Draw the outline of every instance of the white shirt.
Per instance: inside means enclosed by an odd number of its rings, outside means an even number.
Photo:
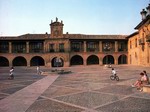
[[[141,77],[141,81],[147,81],[147,79],[146,75],[145,75]]]
[[[112,74],[115,75],[116,73],[116,71],[114,70],[112,70]]]

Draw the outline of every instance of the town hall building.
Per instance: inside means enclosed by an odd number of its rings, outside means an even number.
[[[47,33],[43,34],[26,34],[18,36],[8,37],[10,36],[4,37],[5,36],[0,37],[0,66],[36,66],[59,67],[66,67],[78,65],[88,66],[89,65],[95,65],[116,64],[114,65],[123,64],[128,64],[139,65],[150,66],[150,9],[150,4],[147,8],[147,11],[143,10],[141,13],[142,17],[142,21],[136,26],[136,32],[130,35],[96,35],[74,34],[69,34],[68,32],[64,34],[63,29],[64,25],[63,21],[59,21],[57,17],[55,22],[51,21],[50,26],[50,34]]]

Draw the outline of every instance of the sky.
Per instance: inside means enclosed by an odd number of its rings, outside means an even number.
[[[140,12],[147,7],[150,2],[150,0],[0,0],[0,36],[17,36],[29,33],[32,34],[45,34],[47,31],[49,35],[51,33],[49,24],[51,23],[51,20],[55,21],[57,16],[58,20],[59,21],[63,21],[64,25],[63,29],[63,33],[69,32],[69,34],[79,34],[106,35],[128,35],[136,31],[134,28],[141,22],[141,17]]]

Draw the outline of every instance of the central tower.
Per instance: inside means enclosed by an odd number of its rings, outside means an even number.
[[[54,23],[51,19],[50,30],[51,28],[51,38],[62,38],[63,36],[63,25],[64,27],[63,21],[59,22],[58,23],[58,19],[56,16],[56,20]]]

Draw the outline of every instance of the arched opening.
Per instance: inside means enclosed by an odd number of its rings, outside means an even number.
[[[32,58],[30,62],[30,66],[44,66],[45,65],[44,60],[43,58],[39,56],[36,56]]]
[[[120,55],[118,59],[118,64],[127,64],[127,56],[125,55]]]
[[[83,65],[83,58],[80,56],[78,55],[76,55],[72,57],[70,63],[70,65]]]
[[[88,57],[87,60],[87,65],[99,64],[99,58],[97,56],[93,55],[92,55]]]
[[[52,59],[51,63],[52,65],[50,66],[55,67],[63,67],[64,66],[64,62],[62,58],[60,58],[56,57]]]
[[[27,62],[25,58],[21,56],[17,56],[19,57],[14,58],[13,63],[12,61],[13,66],[27,66]]]
[[[9,62],[7,58],[0,56],[0,67],[2,67],[9,66]]]
[[[111,55],[106,55],[103,59],[103,64],[114,64],[114,57]]]

